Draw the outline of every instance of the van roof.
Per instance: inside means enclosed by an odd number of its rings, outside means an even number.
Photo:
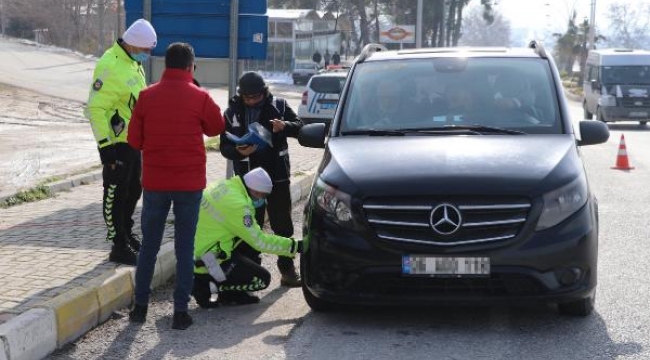
[[[426,58],[439,57],[530,57],[539,57],[533,49],[527,48],[486,47],[452,47],[450,48],[430,48],[410,49],[387,51],[376,52],[367,60],[374,61],[404,59]]]
[[[638,65],[650,65],[650,51],[633,49],[628,49],[613,48],[609,49],[590,50],[588,58],[588,63],[604,66],[631,65],[631,66]]]

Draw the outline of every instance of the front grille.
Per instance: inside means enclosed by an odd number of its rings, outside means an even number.
[[[402,295],[423,296],[430,295],[439,296],[529,296],[541,294],[544,290],[541,284],[533,278],[524,275],[512,274],[493,274],[489,277],[477,278],[442,278],[420,277],[385,277],[364,276],[362,281],[358,282],[354,287],[361,292],[398,296]]]
[[[429,202],[401,200],[395,201],[388,199],[372,199],[363,204],[364,214],[366,219],[378,237],[390,241],[417,244],[448,246],[500,242],[516,237],[526,221],[532,204],[525,199],[502,199],[462,200],[433,200]],[[434,231],[434,223],[438,219],[432,219],[433,209],[442,204],[447,204],[456,208],[460,214],[460,219],[453,221],[447,227],[441,226],[436,227],[439,231]],[[454,223],[459,225],[456,231]]]
[[[623,107],[650,107],[650,98],[630,97],[622,97],[621,102]]]

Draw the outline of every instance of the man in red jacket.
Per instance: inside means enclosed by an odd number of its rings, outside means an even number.
[[[135,282],[135,305],[130,314],[130,321],[141,323],[145,321],[153,274],[165,227],[165,222],[172,203],[175,219],[176,288],[174,294],[174,311],[172,329],[184,330],[192,324],[192,318],[187,312],[193,281],[193,267],[194,237],[197,224],[202,191],[206,186],[206,153],[203,136],[216,136],[224,132],[224,122],[219,106],[213,101],[208,92],[196,86],[193,81],[194,63],[194,50],[188,43],[173,43],[167,48],[165,56],[165,69],[159,82],[142,91],[135,107],[128,130],[128,142],[133,148],[142,150],[142,168],[143,204],[141,223],[143,239],[137,262]]]

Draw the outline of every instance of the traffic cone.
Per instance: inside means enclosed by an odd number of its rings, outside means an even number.
[[[635,168],[629,165],[629,163],[625,142],[624,135],[622,134],[621,136],[616,163],[616,165],[611,169],[626,170],[630,170]]]

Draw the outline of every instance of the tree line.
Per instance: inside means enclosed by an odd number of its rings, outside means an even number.
[[[372,42],[379,42],[381,19],[390,15],[391,24],[415,24],[417,15],[417,0],[268,0],[268,6],[272,8],[290,8],[323,10],[332,12],[340,17],[345,17],[353,27],[350,36],[357,50]],[[482,6],[482,18],[490,25],[494,19],[493,0],[425,0],[423,4],[423,26],[422,31],[424,39],[423,45],[432,47],[457,46],[461,37],[463,26],[464,12],[471,2],[478,3]]]
[[[46,43],[59,46],[89,54],[100,54],[106,46],[110,44],[123,29],[123,0],[0,0],[0,26],[2,34],[10,36],[28,39],[36,39]]]

